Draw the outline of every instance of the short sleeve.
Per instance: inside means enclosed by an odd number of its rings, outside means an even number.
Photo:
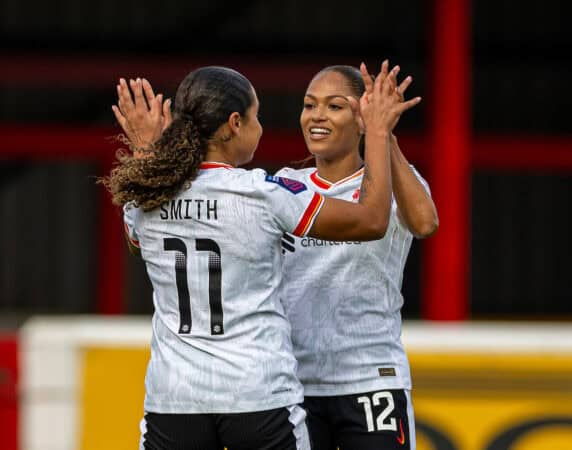
[[[262,190],[271,213],[281,231],[291,233],[299,237],[305,236],[312,226],[324,203],[324,196],[311,190],[303,183],[299,181],[279,176],[265,175],[263,179]]]
[[[275,176],[282,177],[291,178],[289,175],[293,172],[295,171],[289,167],[284,167],[280,169],[275,173]]]
[[[140,247],[139,240],[135,227],[136,221],[136,217],[138,209],[131,204],[127,203],[123,208],[123,212],[124,228],[127,236],[131,244],[138,248]]]

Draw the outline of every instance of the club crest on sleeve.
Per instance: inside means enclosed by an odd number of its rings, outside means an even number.
[[[305,184],[301,182],[287,178],[269,175],[266,175],[265,181],[277,184],[292,193],[297,194],[308,189]]]

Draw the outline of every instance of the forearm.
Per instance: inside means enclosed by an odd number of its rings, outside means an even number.
[[[402,221],[413,234],[418,237],[427,237],[433,234],[438,228],[438,218],[436,209],[433,201],[423,185],[412,170],[408,161],[401,151],[396,138],[392,135],[391,142],[391,158],[392,186],[393,193],[397,204],[399,214]]]
[[[392,182],[391,159],[391,131],[376,130],[365,135],[365,163],[364,174],[360,191],[360,198],[359,203],[369,209],[377,220],[381,221],[387,229],[391,208],[391,194]]]

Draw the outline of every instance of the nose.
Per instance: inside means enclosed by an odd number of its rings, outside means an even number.
[[[325,108],[320,105],[318,105],[312,109],[311,114],[311,118],[312,120],[317,122],[326,120],[325,112]]]

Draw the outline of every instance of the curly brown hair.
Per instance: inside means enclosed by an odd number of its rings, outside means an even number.
[[[149,152],[148,157],[135,157],[123,148],[116,153],[117,163],[109,175],[100,180],[112,195],[112,202],[117,205],[123,205],[130,202],[146,211],[152,210],[176,196],[182,189],[190,187],[207,152],[209,143],[215,133],[234,111],[243,116],[254,101],[253,88],[249,81],[241,74],[231,69],[213,66],[198,69],[187,75],[178,88],[175,100],[173,122],[164,132],[159,140],[144,152]]]
[[[116,155],[118,163],[112,170],[109,176],[102,179],[102,182],[112,195],[113,203],[120,206],[130,202],[146,211],[152,210],[175,196],[184,186],[187,181],[191,182],[195,176],[206,152],[207,144],[198,133],[192,122],[176,118],[157,142],[144,152],[149,153],[149,157],[137,158],[124,149],[119,150]]]

